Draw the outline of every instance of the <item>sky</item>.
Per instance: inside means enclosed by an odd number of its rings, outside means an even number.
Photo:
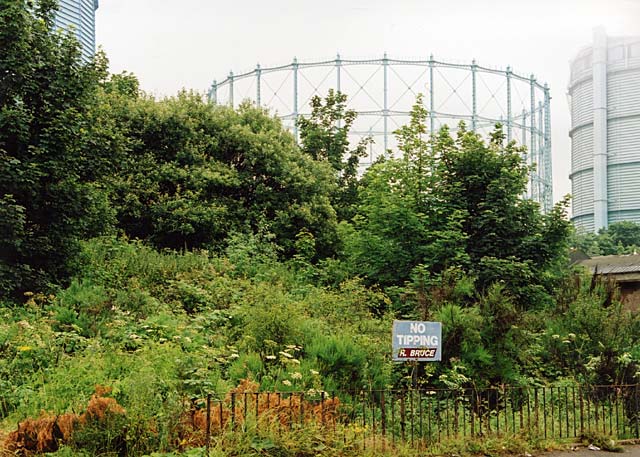
[[[338,52],[344,57],[379,57],[385,52],[394,57],[426,57],[432,54],[439,60],[469,62],[475,58],[480,65],[504,68],[509,65],[517,72],[524,75],[534,74],[539,81],[549,83],[552,99],[551,104],[554,200],[558,200],[570,192],[570,140],[568,136],[570,120],[566,93],[569,79],[569,62],[580,49],[591,44],[594,26],[604,26],[608,35],[640,35],[640,0],[419,0],[240,0],[223,2],[218,0],[101,0],[96,15],[96,42],[107,54],[112,72],[130,71],[138,77],[144,90],[157,96],[172,95],[184,88],[205,92],[214,79],[223,80],[231,69],[236,73],[253,69],[258,61],[264,66],[289,64],[294,56],[306,60],[333,59]]]

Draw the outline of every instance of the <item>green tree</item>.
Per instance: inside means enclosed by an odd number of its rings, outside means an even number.
[[[184,92],[160,101],[147,96],[111,98],[114,112],[129,141],[129,155],[112,179],[110,185],[120,228],[131,237],[149,240],[159,247],[180,248],[223,247],[231,233],[272,233],[286,255],[294,255],[297,234],[305,228],[316,238],[319,256],[331,254],[336,238],[336,217],[328,198],[334,187],[328,165],[315,161],[299,150],[290,134],[282,126],[280,121],[257,108],[244,104],[236,110],[208,104],[197,94]]]
[[[542,214],[537,203],[523,198],[527,185],[529,169],[522,159],[523,149],[512,142],[506,143],[501,127],[497,126],[486,141],[460,124],[456,138],[446,126],[432,138],[426,138],[426,112],[419,97],[411,115],[410,123],[396,132],[402,158],[387,158],[371,167],[361,180],[358,212],[352,225],[344,227],[346,252],[354,272],[366,275],[369,282],[381,284],[396,296],[395,305],[400,314],[413,318],[445,320],[447,326],[444,336],[447,346],[445,357],[449,362],[439,368],[444,385],[454,379],[472,379],[480,383],[518,382],[527,363],[520,351],[526,340],[523,317],[532,308],[553,309],[554,292],[563,276],[565,255],[570,225],[566,217],[567,199],[563,200],[548,214]],[[473,330],[465,328],[473,322]]]
[[[597,234],[589,233],[579,233],[574,235],[571,241],[572,247],[581,251],[590,256],[605,255],[613,255],[632,254],[637,252],[640,247],[640,225],[631,221],[623,221],[610,224],[607,228],[601,229]]]
[[[462,215],[461,228],[466,237],[465,251],[469,258],[468,273],[477,278],[476,285],[480,292],[485,292],[494,282],[503,282],[521,306],[528,308],[549,299],[552,285],[548,280],[549,274],[563,262],[570,229],[570,224],[566,216],[568,198],[563,199],[549,214],[541,214],[538,203],[521,197],[526,191],[529,169],[522,159],[523,148],[512,142],[505,144],[505,136],[499,124],[491,134],[487,144],[477,134],[469,131],[461,123],[454,148],[446,129],[441,132],[435,147],[439,154],[438,167],[439,185],[437,192],[442,203],[448,210]]]
[[[636,248],[640,247],[640,225],[631,221],[621,221],[609,225],[607,231],[616,245],[621,245],[626,248]]]
[[[302,150],[318,161],[327,161],[331,166],[336,177],[337,187],[332,198],[332,202],[340,220],[350,220],[354,214],[354,207],[357,197],[357,178],[359,159],[366,156],[366,147],[372,141],[369,137],[362,140],[352,149],[349,139],[349,133],[356,118],[355,111],[346,109],[347,95],[330,89],[324,101],[318,96],[314,96],[309,103],[312,109],[310,117],[301,117],[298,122]]]
[[[401,285],[410,278],[414,269],[422,265],[430,277],[428,282],[451,266],[466,264],[465,237],[460,225],[460,214],[454,210],[450,211],[442,205],[437,192],[439,178],[436,171],[438,161],[437,153],[426,134],[425,122],[427,115],[420,95],[412,110],[410,123],[397,131],[398,143],[403,154],[401,158],[389,157],[378,162],[368,169],[360,182],[358,211],[351,230],[345,230],[347,237],[345,250],[355,273],[364,274],[372,282],[386,286]],[[440,146],[445,149],[443,136]]]
[[[18,295],[27,290],[42,290],[50,283],[59,283],[69,277],[73,257],[78,251],[78,239],[101,231],[109,217],[105,196],[92,181],[103,171],[105,162],[104,149],[94,149],[96,128],[91,124],[89,112],[94,104],[98,83],[106,76],[106,60],[100,54],[92,61],[85,63],[81,60],[80,47],[72,35],[54,31],[54,1],[0,0],[0,211],[3,233],[0,243],[0,295]]]
[[[521,159],[522,149],[513,142],[505,144],[503,131],[499,125],[486,143],[477,133],[467,131],[462,123],[455,140],[445,126],[432,140],[427,140],[425,127],[426,113],[419,97],[408,124],[397,132],[402,159],[389,158],[371,167],[361,181],[360,204],[353,228],[348,233],[347,251],[355,270],[366,274],[371,282],[400,286],[409,280],[417,266],[430,277],[427,281],[438,282],[441,274],[451,268],[457,268],[475,281],[478,296],[487,292],[494,282],[505,283],[505,293],[512,295],[518,305],[526,308],[549,300],[556,271],[562,263],[570,227],[566,217],[566,199],[547,215],[541,214],[537,203],[521,197],[525,193],[529,169]]]

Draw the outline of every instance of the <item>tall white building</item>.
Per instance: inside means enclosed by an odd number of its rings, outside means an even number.
[[[572,162],[571,174],[573,202],[572,219],[576,227],[583,232],[596,232],[612,223],[625,220],[640,223],[640,37],[609,37],[601,27],[594,31],[593,44],[581,50],[571,63],[569,94],[571,117]]]
[[[98,0],[59,0],[59,9],[56,15],[55,22],[56,26],[65,30],[72,29],[82,46],[82,56],[87,60],[91,58],[95,52],[95,12],[98,7]]]

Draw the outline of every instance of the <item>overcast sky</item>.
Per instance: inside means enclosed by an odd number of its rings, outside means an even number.
[[[594,26],[604,25],[609,35],[640,35],[640,0],[403,0],[239,0],[233,1],[201,0],[101,0],[96,19],[97,43],[106,51],[113,73],[127,70],[137,75],[144,90],[159,95],[173,95],[183,87],[205,92],[214,79],[223,80],[231,69],[236,73],[254,68],[258,61],[265,67],[290,63],[293,56],[306,60],[333,58],[338,51],[343,57],[380,57],[384,51],[394,57],[427,57],[431,54],[444,61],[470,61],[475,58],[482,66],[511,67],[522,75],[534,74],[538,80],[550,84],[552,99],[554,201],[570,192],[569,170],[570,166],[569,113],[566,94],[569,75],[569,61],[581,48],[591,43]]]

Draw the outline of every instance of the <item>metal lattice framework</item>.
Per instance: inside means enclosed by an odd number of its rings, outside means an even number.
[[[423,93],[426,106],[429,112],[429,129],[432,135],[447,123],[454,131],[461,119],[473,130],[486,135],[498,121],[505,126],[507,138],[527,146],[526,162],[535,166],[528,186],[527,197],[540,203],[543,211],[548,212],[553,204],[552,185],[550,111],[550,97],[548,85],[539,83],[533,75],[526,77],[513,72],[509,66],[504,70],[480,66],[474,61],[470,64],[439,61],[431,56],[428,60],[412,59],[391,59],[386,54],[380,59],[342,59],[339,54],[334,60],[304,62],[294,58],[291,64],[264,68],[258,65],[253,70],[239,74],[231,73],[221,82],[214,81],[209,92],[209,101],[234,107],[246,100],[273,110],[298,139],[296,119],[310,114],[309,102],[314,95],[324,97],[331,88],[348,95],[348,108],[359,114],[350,133],[357,137],[372,137],[375,143],[370,148],[367,164],[373,162],[378,154],[395,147],[394,131],[408,122],[411,108],[418,93]]]

